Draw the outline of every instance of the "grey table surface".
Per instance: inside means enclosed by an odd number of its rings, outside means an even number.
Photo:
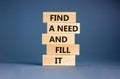
[[[54,67],[56,66],[49,67],[45,67],[40,65],[24,64],[14,64],[0,63],[0,79],[120,79],[120,64],[118,63],[94,63],[88,62],[90,63],[79,63],[74,67],[68,67],[70,66],[66,67]]]

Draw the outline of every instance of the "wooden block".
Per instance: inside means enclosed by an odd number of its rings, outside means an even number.
[[[57,55],[79,55],[80,51],[79,50],[79,45],[75,44],[61,44],[63,45],[55,44],[47,44],[47,54],[52,55],[52,54]]]
[[[43,55],[43,66],[75,66],[75,56],[73,55]]]
[[[42,44],[74,44],[75,42],[75,37],[74,36],[76,35],[72,34],[42,34]]]
[[[43,23],[56,22],[74,22],[75,24],[76,20],[76,12],[43,12]]]
[[[59,34],[63,33],[66,34],[67,33],[80,34],[80,23],[47,23],[47,33],[61,33]]]

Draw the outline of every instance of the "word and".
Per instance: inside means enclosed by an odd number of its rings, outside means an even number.
[[[67,42],[67,37],[65,36],[51,36],[49,42]]]

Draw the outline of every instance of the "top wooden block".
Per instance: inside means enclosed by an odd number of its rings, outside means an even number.
[[[43,12],[43,23],[57,22],[63,22],[61,23],[70,22],[74,22],[75,24],[76,20],[76,12]]]

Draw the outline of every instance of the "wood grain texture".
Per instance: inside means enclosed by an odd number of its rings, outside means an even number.
[[[52,55],[54,54],[55,55],[80,55],[80,46],[77,44],[60,44],[62,45],[58,44],[47,44],[47,48],[46,51],[49,56],[49,54]]]
[[[42,34],[42,44],[74,44],[75,42],[75,35],[73,34]],[[67,41],[65,42],[50,42],[51,36],[55,38],[56,36],[59,37],[63,37],[63,36],[67,37]]]
[[[73,55],[43,55],[43,64],[41,65],[46,66],[75,66],[75,56]],[[61,58],[61,59],[60,63],[58,59],[56,64],[56,58]]]
[[[58,22],[62,22],[63,23],[68,22],[66,23],[70,22],[74,22],[75,24],[76,20],[76,12],[43,12],[43,23]],[[69,20],[67,21],[51,21],[50,19],[50,15],[68,15],[69,16]]]

